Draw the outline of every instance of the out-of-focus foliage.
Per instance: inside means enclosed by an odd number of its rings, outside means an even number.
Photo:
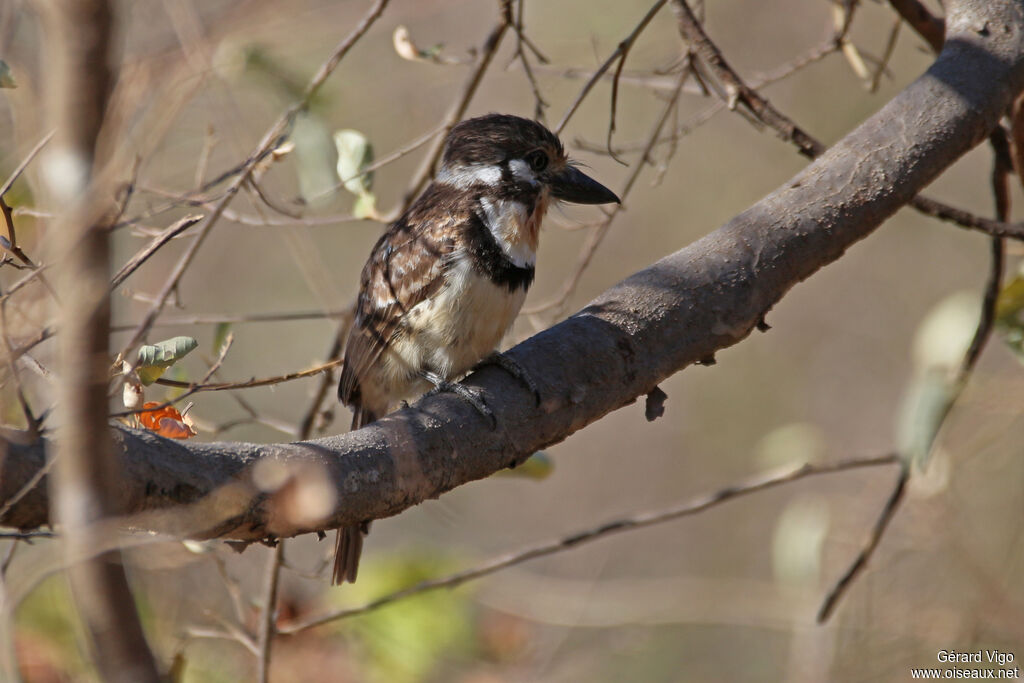
[[[446,660],[471,658],[474,648],[474,610],[471,600],[471,591],[437,591],[410,599],[362,618],[338,623],[335,630],[344,637],[356,640],[351,646],[362,653],[367,679],[380,683],[413,683],[431,679]],[[331,593],[331,602],[338,606],[351,605],[354,598],[362,602],[452,571],[460,566],[456,562],[444,561],[437,556],[407,552],[389,556],[385,561],[368,562],[360,571],[360,580],[353,586]]]
[[[967,292],[957,292],[937,304],[922,321],[915,337],[912,351],[914,374],[908,385],[897,427],[897,444],[901,454],[909,461],[924,467],[940,428],[962,387],[958,386],[960,367],[973,339],[980,315],[980,303],[977,295]]]

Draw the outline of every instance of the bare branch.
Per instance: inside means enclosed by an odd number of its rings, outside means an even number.
[[[277,596],[285,542],[281,540],[271,552],[268,563],[263,594],[263,607],[260,620],[258,638],[258,670],[257,679],[259,683],[268,683],[272,642],[276,632]]]
[[[0,197],[3,197],[10,189],[31,162],[53,137],[55,132],[51,130],[32,149],[10,175],[0,188]]]
[[[155,237],[148,245],[127,261],[113,278],[111,284],[111,288],[117,288],[136,270],[163,246],[202,219],[202,215],[190,215],[177,221]]]
[[[661,510],[643,512],[605,522],[594,527],[559,538],[535,544],[526,548],[499,556],[477,566],[448,576],[427,580],[383,596],[358,607],[333,610],[324,614],[316,615],[288,624],[278,631],[283,635],[291,635],[328,623],[364,614],[409,597],[444,588],[453,588],[518,564],[557,553],[619,533],[661,524],[701,513],[728,501],[796,481],[820,475],[900,463],[895,453],[878,457],[853,459],[823,465],[805,464],[785,474],[763,475]]]
[[[903,466],[900,470],[895,486],[883,507],[869,536],[855,559],[831,590],[827,594],[817,615],[817,622],[822,623],[826,622],[841,598],[859,575],[863,572],[897,510],[904,497],[906,484],[909,478],[909,467]]]
[[[942,18],[934,16],[919,0],[890,0],[890,4],[900,15],[920,36],[926,40],[933,51],[937,53],[942,49],[945,33],[945,22]]]

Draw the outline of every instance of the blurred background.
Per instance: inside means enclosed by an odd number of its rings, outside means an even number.
[[[272,681],[849,681],[907,681],[910,667],[938,666],[938,650],[1001,649],[1024,659],[1024,543],[1022,376],[1014,351],[994,337],[868,568],[824,626],[814,622],[821,599],[857,554],[896,479],[894,466],[815,477],[720,505],[698,516],[618,535],[524,564],[451,591],[439,591],[274,641]],[[718,354],[714,367],[691,367],[664,383],[666,415],[648,424],[641,402],[610,415],[548,450],[552,471],[544,478],[493,476],[373,525],[357,585],[330,588],[325,565],[334,543],[304,536],[286,543],[279,625],[333,607],[356,605],[404,586],[640,511],[657,510],[779,468],[889,453],[906,440],[923,363],[972,331],[988,270],[989,240],[906,209],[836,262],[794,289],[766,318],[772,329]],[[301,116],[286,155],[268,164],[260,185],[269,202],[243,191],[211,233],[147,341],[192,335],[200,346],[166,375],[186,382],[203,378],[232,319],[266,315],[270,321],[231,322],[234,341],[216,377],[225,381],[281,375],[323,363],[357,287],[359,270],[385,223],[352,215],[387,217],[401,201],[429,145],[407,149],[442,124],[499,15],[497,3],[478,0],[394,0]],[[115,233],[115,269],[178,217],[207,212],[224,184],[196,191],[240,163],[370,5],[361,1],[140,0],[118,4],[124,60],[117,143],[137,165],[126,225]],[[790,145],[717,104],[690,80],[666,120],[666,128],[574,288],[565,289],[604,216],[597,207],[564,207],[546,219],[536,281],[509,345],[561,319],[622,278],[703,236],[784,182],[807,163]],[[793,71],[761,92],[826,145],[845,135],[926,69],[932,58],[924,42],[904,25],[889,48],[896,16],[886,3],[860,3],[847,36],[856,53],[832,50],[796,69],[835,33],[835,5],[824,0],[719,0],[704,3],[707,30],[737,71],[752,83]],[[254,546],[238,554],[220,543],[160,543],[129,551],[130,575],[154,649],[188,681],[251,680],[256,660],[239,642],[203,636],[230,623],[254,630],[269,549]],[[612,82],[601,79],[561,132],[568,149],[600,181],[620,193],[641,163],[641,150],[675,89],[684,48],[667,5],[637,39],[625,64],[611,144],[622,164],[606,152]],[[19,598],[5,627],[6,649],[27,681],[93,680],[51,540],[12,549],[3,541],[6,595]],[[525,48],[552,127],[560,121],[588,78],[652,7],[648,0],[528,2],[522,13],[524,33],[550,63]],[[46,132],[42,93],[47,75],[38,3],[6,0],[0,10],[0,56],[17,88],[0,90],[0,179],[10,174]],[[314,377],[263,388],[197,394],[191,412],[201,440],[292,441],[322,379]],[[465,115],[498,111],[533,117],[536,99],[508,32]],[[190,241],[186,233],[153,256],[115,297],[112,354],[122,346]],[[989,217],[991,153],[983,144],[937,180],[928,194]],[[38,192],[38,165],[31,165],[9,194],[23,250],[45,262],[54,242]],[[353,130],[358,156],[369,142],[377,158],[409,152],[376,170],[371,185],[338,189],[334,132]],[[9,303],[4,330],[16,343],[33,338],[51,313],[45,288],[35,284]],[[313,435],[343,432],[350,419],[330,388]],[[52,378],[24,372],[29,399],[41,408],[53,400]],[[24,426],[9,382],[0,394],[5,424]],[[147,386],[146,400],[165,400],[173,390]],[[49,341],[35,352],[45,367],[55,354]],[[22,275],[3,268],[0,285],[7,288]],[[1012,281],[1020,248],[1010,244]]]

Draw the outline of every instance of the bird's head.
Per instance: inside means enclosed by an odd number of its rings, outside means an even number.
[[[513,200],[520,196],[535,196],[545,203],[549,196],[554,199],[581,204],[619,203],[619,199],[613,192],[577,169],[568,158],[558,137],[540,123],[513,115],[490,114],[464,121],[453,127],[448,136],[437,181],[463,189],[489,190],[490,194]]]

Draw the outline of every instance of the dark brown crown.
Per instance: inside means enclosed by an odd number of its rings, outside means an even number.
[[[465,120],[454,126],[448,135],[443,160],[444,166],[479,164],[498,164],[506,160],[525,157],[528,153],[539,148],[544,148],[555,158],[564,158],[564,149],[557,136],[539,123],[518,116],[493,114]]]

